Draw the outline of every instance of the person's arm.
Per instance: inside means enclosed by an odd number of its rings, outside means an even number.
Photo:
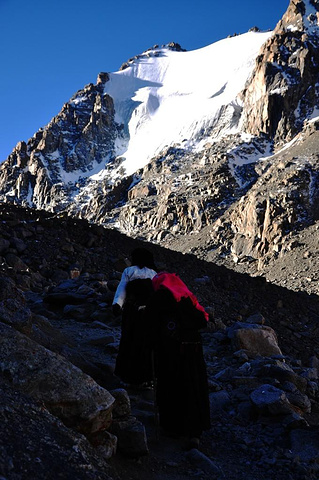
[[[194,305],[190,297],[186,298],[182,298],[178,305],[180,311],[183,319],[183,328],[188,329],[192,329],[199,330],[203,329],[207,327],[207,321],[206,317],[207,315],[203,307],[198,304],[200,308]]]
[[[122,274],[122,276],[119,284],[115,293],[115,295],[113,301],[113,306],[117,305],[121,308],[122,308],[126,297],[126,286],[128,282],[128,276],[127,269],[125,269]]]
[[[116,317],[120,315],[122,310],[122,309],[119,304],[116,303],[112,305],[112,309],[113,313]]]

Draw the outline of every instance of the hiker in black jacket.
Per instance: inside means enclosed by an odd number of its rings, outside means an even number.
[[[153,291],[152,283],[151,279],[156,275],[152,253],[144,248],[138,248],[132,251],[132,266],[125,269],[115,295],[113,302],[113,310],[115,314],[122,312],[122,318],[121,337],[117,359],[114,373],[125,383],[133,385],[138,385],[152,380],[151,341],[149,337],[150,327],[150,320],[146,314],[146,305]]]

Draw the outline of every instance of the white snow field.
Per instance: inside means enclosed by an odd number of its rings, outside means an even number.
[[[173,51],[168,48],[158,48],[148,51],[134,59],[126,69],[110,74],[110,79],[105,86],[105,92],[113,98],[116,113],[115,120],[124,126],[125,135],[124,142],[118,142],[116,155],[125,159],[121,166],[125,168],[126,175],[130,175],[145,165],[166,146],[179,144],[184,148],[198,148],[208,140],[215,140],[218,136],[235,132],[239,125],[232,120],[234,112],[239,110],[238,96],[252,72],[258,52],[265,41],[271,36],[273,32],[249,32],[244,34],[225,39],[203,48],[189,52]]]

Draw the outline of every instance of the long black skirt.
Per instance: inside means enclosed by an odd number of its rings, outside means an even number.
[[[144,310],[140,310],[135,306],[128,305],[124,309],[122,319],[122,325],[121,338],[114,372],[123,382],[134,385],[138,385],[152,380],[152,365],[151,352],[152,348],[149,338],[149,320]]]
[[[161,427],[165,430],[173,434],[184,436],[199,437],[203,431],[210,428],[210,414],[208,388],[206,368],[201,342],[187,343],[166,340],[164,344],[158,344],[156,351],[157,400]]]

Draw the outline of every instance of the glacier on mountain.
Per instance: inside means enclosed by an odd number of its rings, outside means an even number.
[[[143,167],[165,147],[176,144],[185,149],[201,148],[206,142],[211,141],[224,134],[238,131],[240,124],[240,103],[237,96],[244,87],[254,67],[256,58],[263,44],[273,32],[249,32],[242,35],[231,37],[194,51],[173,51],[165,47],[152,49],[139,56],[124,70],[109,74],[109,80],[105,85],[104,92],[111,96],[114,102],[116,122],[124,125],[124,141],[116,147],[116,156],[122,157],[123,161],[113,174],[117,174],[120,168],[128,176]],[[222,117],[222,125],[218,125],[217,132],[212,129]]]

